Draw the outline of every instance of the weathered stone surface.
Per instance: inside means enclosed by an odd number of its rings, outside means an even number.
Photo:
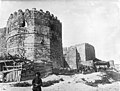
[[[80,60],[78,55],[80,54],[77,52],[77,48],[75,47],[70,47],[66,50],[67,49],[64,49],[65,53],[64,51],[65,55],[64,53],[65,60],[71,69],[77,69],[78,68],[79,60]]]
[[[50,41],[50,46],[51,50],[50,48],[51,55],[50,56],[53,61],[53,67],[56,67],[54,68],[58,67],[63,66],[63,59],[62,61],[63,56],[62,41],[62,30],[61,32],[62,28],[62,24],[55,20],[52,26],[51,27],[51,31],[50,32],[51,36]]]
[[[109,62],[108,60],[110,67],[110,68],[114,68],[115,67],[114,60],[110,60]]]
[[[88,60],[90,61],[82,61],[79,63],[85,66],[92,66],[93,68],[94,65],[93,60]]]
[[[80,60],[83,61],[94,60],[95,58],[95,50],[93,46],[87,43],[82,43],[84,44],[75,45],[80,55]]]
[[[17,27],[24,27],[25,23],[24,14],[22,10],[21,9],[17,11],[19,12],[14,12],[14,14],[11,14],[7,22],[7,27],[11,30]]]
[[[0,31],[0,58],[2,56],[3,57],[6,52],[6,30],[8,29],[4,28],[1,28]]]
[[[87,43],[83,43],[83,44],[76,45],[71,47],[65,48],[63,50],[64,58],[65,60],[68,64],[71,69],[77,69],[81,63],[82,64],[90,65],[91,67],[92,63],[90,60],[94,60],[95,58],[95,51],[93,46]],[[90,62],[87,62],[88,61]]]
[[[35,60],[41,61],[39,60],[44,61],[50,61],[51,60],[50,57],[50,37],[49,36],[50,28],[46,26],[37,26],[35,32],[36,30],[35,38],[34,43],[35,41],[34,45],[35,51],[34,50],[35,54]]]

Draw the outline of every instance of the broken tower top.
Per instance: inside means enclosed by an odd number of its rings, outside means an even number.
[[[27,26],[32,26],[36,25],[34,26],[39,25],[50,26],[54,24],[60,24],[60,21],[56,18],[58,17],[55,17],[52,13],[51,15],[49,11],[44,12],[41,8],[38,12],[38,10],[35,9],[37,8],[32,8],[32,10],[27,9],[26,8],[24,13],[20,8],[16,13],[15,11],[12,15],[11,13],[7,22],[7,27],[14,27],[12,26],[16,27],[14,26],[23,27],[25,22],[27,23]]]

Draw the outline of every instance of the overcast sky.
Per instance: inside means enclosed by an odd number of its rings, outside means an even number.
[[[88,43],[94,46],[95,48],[96,53],[96,57],[103,60],[115,60],[116,63],[120,63],[120,5],[118,0],[64,0],[56,1],[58,0],[34,1],[26,1],[20,0],[22,1],[1,1],[0,4],[0,26],[1,28],[6,26],[6,23],[8,18],[10,14],[19,9],[22,9],[23,11],[28,8],[29,9],[36,8],[37,10],[42,9],[45,11],[49,11],[59,18],[58,19],[62,22],[63,38],[63,46],[69,46],[77,44],[86,43]]]

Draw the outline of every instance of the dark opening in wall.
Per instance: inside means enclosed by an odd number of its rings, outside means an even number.
[[[25,20],[24,22],[23,20],[22,27],[25,27],[26,23],[25,25]]]
[[[42,38],[41,44],[43,45],[44,44],[44,40]]]
[[[19,27],[25,27],[26,23],[24,19],[22,22],[22,23],[19,24]]]

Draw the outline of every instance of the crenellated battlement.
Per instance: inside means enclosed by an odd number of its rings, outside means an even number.
[[[60,21],[56,18],[58,17],[56,17],[48,11],[44,12],[41,8],[38,12],[38,10],[36,10],[36,8],[31,9],[33,10],[26,9],[24,13],[20,8],[17,12],[15,12],[12,14],[10,16],[8,20],[7,25],[9,27],[24,27],[25,25],[25,21],[28,27],[29,26],[33,26],[36,25],[34,26],[41,25],[50,26],[54,24],[60,24]]]
[[[14,27],[18,26],[21,27],[25,25],[24,12],[20,9],[19,8],[18,12],[14,12],[12,15],[11,13],[7,22],[7,26],[10,27],[16,26]]]

